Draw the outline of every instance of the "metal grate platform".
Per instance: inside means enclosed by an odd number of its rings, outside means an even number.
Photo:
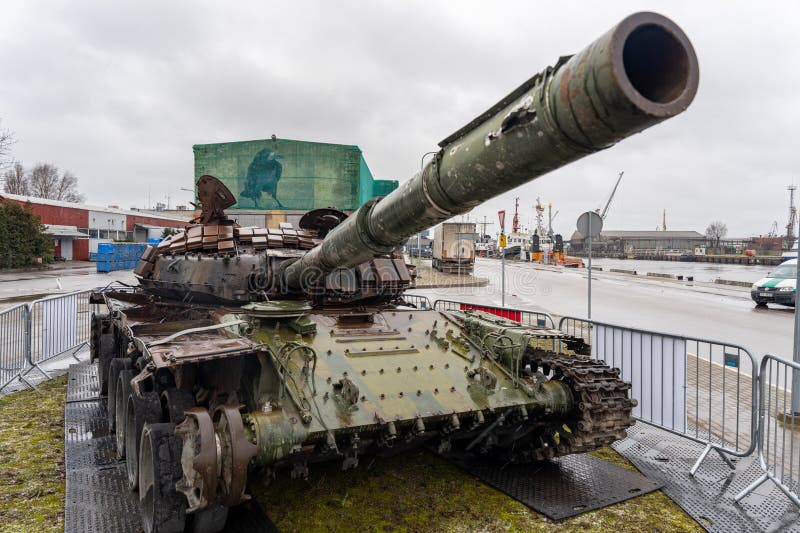
[[[638,423],[628,430],[628,438],[613,444],[614,448],[629,460],[645,475],[664,484],[664,492],[706,529],[713,532],[748,531],[753,532],[762,531],[766,532],[781,531],[800,533],[800,511],[776,488],[768,482],[737,505],[732,498],[761,474],[757,457],[732,458],[737,468],[733,472],[716,453],[710,453],[692,479],[688,472],[703,450],[704,446],[687,439],[642,423]]]
[[[98,398],[99,388],[95,365],[85,363],[70,366],[65,409],[65,466],[66,472],[65,533],[112,531],[122,533],[138,533],[141,529],[139,522],[139,507],[136,495],[128,490],[125,475],[125,463],[115,459],[114,437],[108,430],[106,412],[106,400]],[[225,532],[277,533],[277,529],[256,503],[252,501],[230,510]]]
[[[660,489],[663,483],[653,481],[639,474],[586,454],[571,455],[540,463],[502,465],[471,457],[448,454],[446,458],[482,481],[553,520],[560,520],[636,497]]]
[[[97,375],[97,369],[96,365],[86,363],[81,364],[74,364],[70,366],[67,387],[67,392],[66,399],[67,403],[84,400],[97,400],[99,396],[99,381]]]

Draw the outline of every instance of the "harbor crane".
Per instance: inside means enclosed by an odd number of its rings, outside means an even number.
[[[554,234],[553,229],[553,222],[560,212],[558,210],[553,214],[552,207],[552,203],[548,203],[548,236],[552,238]]]
[[[598,208],[597,212],[599,212],[601,219],[605,220],[610,205],[614,197],[617,190],[622,177],[625,171],[621,171],[608,199],[601,213]]]
[[[778,235],[778,224],[777,220],[773,222],[767,235],[767,237],[777,237]]]

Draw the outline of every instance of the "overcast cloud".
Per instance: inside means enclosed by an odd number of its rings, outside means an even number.
[[[788,213],[787,184],[800,182],[798,131],[800,120],[800,37],[797,4],[770,2],[399,2],[16,2],[3,2],[0,14],[0,120],[15,133],[14,157],[27,165],[48,161],[75,173],[90,204],[130,207],[171,198],[172,205],[189,202],[193,176],[192,144],[266,138],[273,134],[285,138],[359,145],[376,178],[405,180],[418,170],[421,155],[560,55],[577,52],[632,11],[655,10],[677,21],[693,41],[701,67],[700,89],[688,112],[606,151],[552,173],[477,208],[469,217],[495,221],[498,208],[513,211],[513,197],[520,196],[522,224],[528,224],[537,195],[560,211],[555,228],[569,237],[580,212],[603,205],[620,169],[626,173],[606,221],[606,229],[656,229],[666,208],[668,229],[704,229],[712,219],[727,222],[730,237],[766,234],[775,219],[782,229]]]

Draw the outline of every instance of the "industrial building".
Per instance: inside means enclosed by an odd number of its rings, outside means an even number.
[[[242,226],[277,227],[280,222],[291,222],[295,227],[304,213],[312,209],[331,207],[350,213],[375,196],[384,196],[398,187],[398,182],[391,180],[375,180],[358,146],[282,139],[273,136],[271,139],[194,145],[195,183],[203,175],[214,175],[226,185],[237,199],[237,203],[225,212]]]
[[[599,237],[592,240],[592,250],[600,253],[625,255],[630,254],[645,254],[652,255],[665,254],[669,252],[679,252],[689,254],[693,254],[696,247],[702,247],[706,245],[706,236],[696,231],[655,231],[602,231]],[[584,237],[576,231],[570,241],[570,253],[580,253],[585,251],[586,243]]]
[[[9,201],[30,206],[34,214],[39,216],[46,232],[54,239],[54,255],[62,257],[67,260],[90,260],[90,254],[96,253],[98,244],[118,240],[132,240],[136,242],[146,242],[149,237],[160,237],[165,228],[183,228],[193,213],[188,211],[186,217],[146,214],[136,211],[107,207],[92,206],[34,197],[0,193],[0,202]]]

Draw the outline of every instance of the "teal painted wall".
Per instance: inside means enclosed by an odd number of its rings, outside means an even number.
[[[384,195],[397,187],[397,181],[375,180],[357,146],[320,143],[282,139],[268,139],[248,141],[197,145],[193,146],[195,163],[195,181],[205,174],[217,177],[228,187],[237,199],[237,204],[231,209],[306,210],[325,207],[334,207],[344,210],[354,210],[375,195]]]

